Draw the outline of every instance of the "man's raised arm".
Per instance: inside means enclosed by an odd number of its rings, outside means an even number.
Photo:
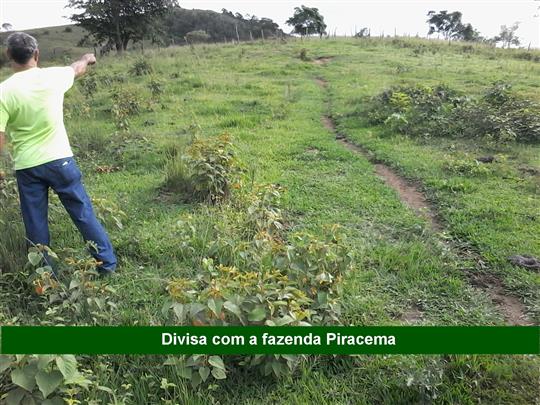
[[[96,63],[96,59],[94,54],[90,53],[84,55],[78,60],[72,64],[71,65],[71,66],[75,72],[75,78],[77,78],[85,74],[87,69],[87,65],[92,65]]]

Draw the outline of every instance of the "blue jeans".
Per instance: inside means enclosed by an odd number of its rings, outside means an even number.
[[[81,181],[82,175],[74,159],[72,157],[60,159],[31,168],[16,171],[16,175],[20,198],[20,204],[27,237],[30,243],[50,246],[50,237],[48,223],[48,191],[51,187],[59,198],[85,241],[92,241],[98,249],[90,249],[90,253],[98,261],[102,263],[97,270],[101,272],[113,272],[116,268],[117,260],[110,240],[105,230],[96,217],[89,197]]]

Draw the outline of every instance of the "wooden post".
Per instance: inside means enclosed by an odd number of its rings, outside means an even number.
[[[254,41],[253,37],[251,29],[250,31],[249,29],[250,39],[253,43],[253,39]]]
[[[239,33],[238,31],[238,27],[236,23],[235,26],[235,27],[238,44],[240,41]]]
[[[261,37],[263,41],[265,40],[264,31],[265,30],[261,28]]]

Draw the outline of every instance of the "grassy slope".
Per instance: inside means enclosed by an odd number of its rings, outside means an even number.
[[[226,131],[234,135],[241,154],[259,182],[275,182],[287,187],[285,209],[293,226],[320,232],[323,224],[340,223],[347,229],[357,266],[344,282],[344,318],[354,324],[399,324],[404,313],[413,307],[422,309],[424,324],[503,324],[503,320],[487,296],[469,285],[460,269],[471,264],[448,250],[427,225],[400,202],[396,194],[374,175],[372,164],[337,143],[320,122],[327,97],[312,79],[321,75],[329,79],[335,115],[355,109],[364,94],[372,94],[397,80],[390,63],[421,63],[431,57],[438,64],[423,71],[412,70],[410,80],[436,82],[443,75],[462,88],[469,86],[464,80],[476,80],[477,89],[486,81],[484,57],[469,56],[475,63],[465,75],[446,53],[412,59],[410,50],[378,45],[365,47],[351,41],[313,41],[301,42],[196,47],[193,54],[187,48],[162,50],[150,59],[157,75],[167,83],[159,106],[134,118],[131,136],[116,135],[107,110],[110,106],[109,87],[100,85],[88,116],[79,116],[73,107],[85,99],[76,89],[66,99],[72,116],[66,121],[83,168],[90,193],[119,203],[128,215],[123,231],[110,229],[121,260],[120,274],[111,281],[119,290],[118,311],[113,324],[162,324],[160,309],[165,295],[164,284],[171,276],[190,274],[192,262],[178,251],[176,220],[206,215],[200,206],[180,204],[159,197],[166,151],[196,131],[208,137]],[[274,382],[238,373],[213,391],[194,393],[169,369],[160,366],[163,358],[108,357],[107,367],[97,367],[97,360],[88,359],[89,365],[105,385],[119,388],[122,383],[131,383],[135,403],[159,403],[161,397],[175,397],[178,403],[388,403],[413,403],[437,396],[436,403],[533,403],[537,396],[538,362],[526,356],[362,356],[352,359],[319,359],[293,379]],[[399,149],[389,147],[398,141],[369,137],[356,120],[338,120],[353,139],[364,142],[409,175],[420,178],[434,170],[428,160],[406,158],[415,154],[428,157],[441,145],[423,145],[399,138]],[[56,247],[80,245],[79,236],[61,210],[52,210],[52,230]],[[517,77],[521,91],[532,94],[530,83],[520,72],[534,72],[538,65],[507,59],[500,61]],[[99,77],[121,74],[132,58],[126,60],[106,59],[96,70]],[[300,48],[307,47],[309,55],[337,55],[328,66],[318,66],[298,59]],[[125,87],[148,98],[147,79],[129,77]],[[518,271],[516,291],[538,288],[533,276]],[[124,170],[108,174],[96,174],[96,164],[121,165]],[[162,376],[179,385],[166,394],[157,388]],[[491,239],[508,249],[500,227],[490,228]],[[458,195],[444,195],[449,204],[459,204],[466,216],[471,214]],[[526,241],[531,229],[523,226],[511,229],[520,241]],[[452,231],[458,233],[460,221],[447,219]],[[27,316],[11,306],[7,313],[21,316],[23,323]],[[499,204],[485,200],[486,208],[503,209]],[[476,231],[467,241],[480,245],[472,236],[482,234]],[[216,216],[208,220],[217,224],[224,219]],[[106,397],[105,393],[90,393],[91,397]],[[446,218],[451,216],[441,203]],[[517,159],[529,160],[526,153]],[[436,179],[445,174],[435,171]]]
[[[77,47],[76,44],[81,40],[85,33],[82,28],[72,25],[65,25],[27,30],[24,31],[35,37],[39,43],[42,60],[50,61],[53,60],[60,61],[66,58],[74,58],[88,52],[93,52],[93,48]],[[0,33],[0,39],[3,49],[5,40],[10,33]],[[66,32],[66,27],[70,28],[72,32]]]

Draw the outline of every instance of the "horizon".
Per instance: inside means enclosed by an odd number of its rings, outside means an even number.
[[[200,1],[179,1],[181,8],[208,10],[220,12],[222,8],[248,16],[271,18],[284,32],[289,33],[292,29],[284,23],[294,13],[294,8],[303,4],[310,7],[317,7],[326,20],[328,34],[342,36],[351,36],[365,26],[369,28],[373,36],[387,35],[427,37],[428,28],[427,19],[427,11],[432,10],[439,11],[444,10],[462,12],[463,23],[470,23],[485,37],[489,38],[498,34],[502,25],[509,26],[516,22],[521,22],[517,34],[523,47],[540,48],[540,25],[539,10],[540,2],[536,0],[508,1],[488,1],[484,0],[466,1],[427,1],[423,0],[409,1],[385,0],[376,2],[371,0],[311,1],[294,1],[286,0],[251,2],[239,0],[233,1]],[[0,6],[1,23],[7,22],[13,25],[13,31],[19,31],[75,24],[65,16],[73,14],[75,10],[66,8],[68,0],[50,0],[46,1],[26,0],[3,0]],[[489,5],[489,19],[485,19],[486,9]],[[29,16],[27,11],[31,5],[34,12]],[[388,13],[388,6],[392,7],[392,12]]]

